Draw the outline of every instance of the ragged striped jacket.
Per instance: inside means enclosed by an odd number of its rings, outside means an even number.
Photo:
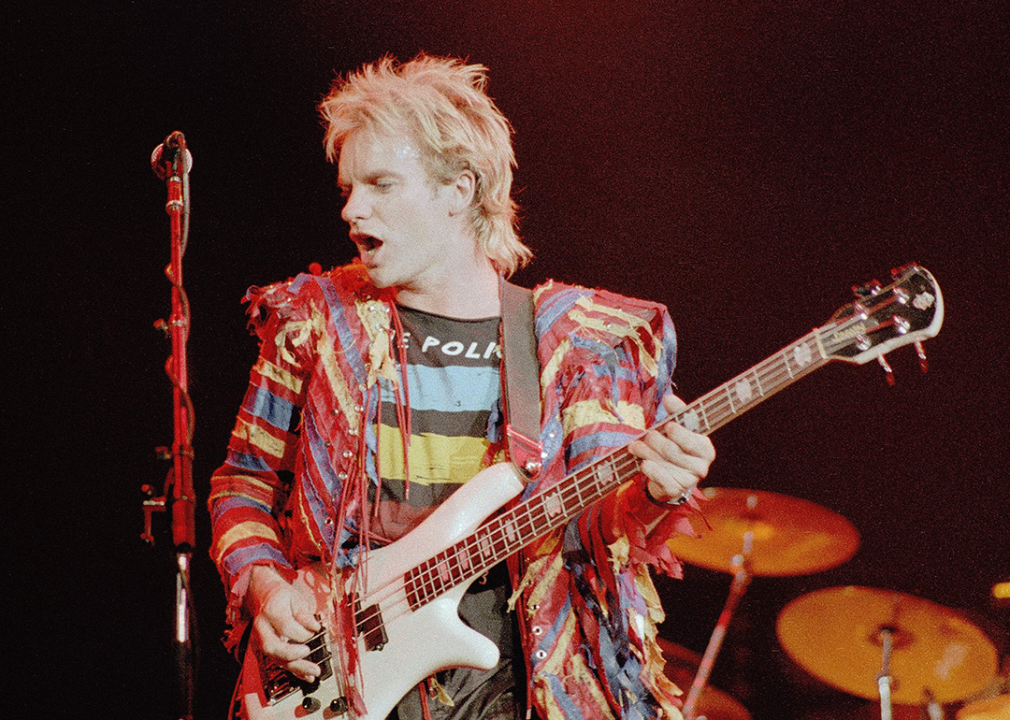
[[[321,275],[301,275],[290,281],[249,291],[250,315],[262,345],[223,465],[213,474],[209,504],[213,525],[211,554],[222,575],[229,597],[229,617],[235,642],[247,621],[242,606],[251,566],[270,562],[283,570],[319,559],[343,568],[356,565],[363,520],[361,482],[376,482],[374,425],[379,393],[372,390],[398,372],[390,343],[396,311],[388,294],[371,286],[362,267],[356,263]],[[655,642],[655,626],[664,617],[647,565],[677,576],[681,569],[662,540],[674,531],[690,532],[687,506],[670,513],[649,536],[643,530],[658,512],[645,498],[642,482],[631,482],[557,531],[539,539],[509,561],[533,704],[542,720],[582,720],[681,717],[675,689],[662,673],[662,656]],[[598,456],[624,445],[662,416],[661,398],[669,389],[677,348],[672,324],[663,306],[604,292],[550,282],[536,289],[536,331],[541,372],[543,471],[525,488],[523,499],[545,491]]]

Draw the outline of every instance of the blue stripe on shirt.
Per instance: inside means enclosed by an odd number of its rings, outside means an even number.
[[[466,412],[487,411],[496,403],[500,395],[500,370],[496,367],[474,367],[452,366],[442,368],[412,365],[407,368],[411,409],[419,411],[432,410],[448,412]],[[384,384],[382,397],[384,403],[394,403],[395,399],[391,390]],[[458,388],[466,388],[467,392],[460,394]]]

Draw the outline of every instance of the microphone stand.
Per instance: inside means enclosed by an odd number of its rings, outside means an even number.
[[[152,152],[151,165],[156,175],[167,183],[166,211],[170,217],[171,239],[171,261],[164,271],[172,287],[172,311],[168,322],[159,319],[154,325],[171,338],[172,353],[164,367],[173,387],[173,444],[170,454],[166,448],[158,449],[164,458],[172,460],[172,467],[166,480],[164,497],[154,497],[150,486],[143,487],[149,498],[144,501],[145,531],[141,538],[153,545],[151,518],[153,512],[165,511],[171,497],[172,536],[176,554],[176,583],[174,644],[178,671],[179,717],[183,720],[192,720],[195,683],[194,647],[191,630],[192,610],[191,606],[190,565],[195,545],[195,495],[192,479],[194,412],[188,389],[187,359],[186,348],[190,327],[189,301],[183,286],[182,259],[187,245],[190,211],[188,174],[193,162],[183,134],[177,131],[172,133]]]

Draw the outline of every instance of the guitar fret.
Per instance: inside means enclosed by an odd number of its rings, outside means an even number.
[[[430,571],[429,573],[430,560],[427,560],[418,566],[415,581],[416,589],[416,593],[418,597],[417,607],[418,607],[430,601],[432,597],[430,582]]]
[[[783,364],[790,379],[793,379],[794,376],[792,371],[789,366],[789,360],[788,356],[787,351],[782,351],[781,356]]]
[[[704,410],[704,404],[696,403],[683,410],[680,414],[674,418],[676,422],[689,430],[693,432],[701,432],[703,422],[705,427],[709,429],[709,422],[706,414]]]
[[[421,566],[421,570],[410,591],[414,598],[432,599],[468,577],[484,572],[520,548],[527,539],[538,536],[566,521],[639,471],[638,461],[623,448],[564,478],[552,489],[487,522],[482,533],[472,538],[466,538]],[[672,419],[696,432],[711,432],[818,365],[819,358],[815,358],[812,345],[817,336],[813,333],[700,399]]]
[[[816,346],[823,360],[827,360],[829,356],[827,354],[823,345],[821,337],[819,331],[815,329],[812,333],[814,341],[816,342]]]
[[[427,577],[430,596],[433,599],[439,595],[439,589],[437,573],[437,555],[431,559],[428,566]]]
[[[483,532],[472,538],[466,538],[423,565],[409,592],[414,600],[434,598],[468,577],[482,573],[517,550],[529,539],[540,535],[564,522],[638,472],[638,461],[624,447],[562,479],[555,487],[486,523]],[[671,419],[696,432],[711,432],[821,364],[826,356],[818,335],[815,331],[706,395]]]

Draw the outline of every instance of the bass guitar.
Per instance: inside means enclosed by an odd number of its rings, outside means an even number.
[[[361,573],[351,598],[359,665],[357,673],[343,672],[330,630],[333,626],[330,583],[323,568],[302,568],[296,582],[315,597],[324,629],[310,641],[311,659],[323,669],[322,675],[312,684],[304,683],[262,656],[254,645],[246,652],[240,681],[242,714],[252,720],[292,720],[312,717],[321,720],[382,720],[410,689],[429,676],[446,668],[464,666],[490,670],[499,660],[495,644],[464,624],[457,614],[458,603],[472,581],[533,540],[562,525],[639,473],[638,459],[623,447],[572,473],[545,492],[500,512],[525,486],[518,470],[507,462],[492,466],[468,481],[414,530],[390,546],[368,552],[366,572]],[[875,282],[857,289],[857,300],[839,309],[826,323],[667,418],[701,434],[709,434],[797,380],[835,359],[861,365],[877,358],[891,374],[883,355],[898,347],[914,343],[924,364],[921,342],[938,334],[943,318],[943,299],[933,275],[915,264],[893,271],[893,282],[885,287]],[[355,693],[363,701],[364,713],[353,711]]]

